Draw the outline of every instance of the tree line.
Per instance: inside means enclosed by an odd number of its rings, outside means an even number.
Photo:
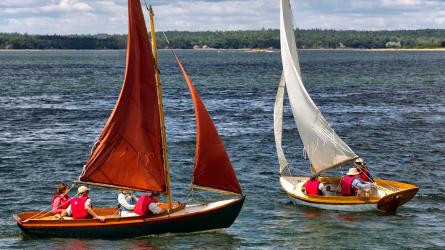
[[[366,49],[395,47],[400,48],[436,48],[445,47],[445,29],[400,30],[388,31],[366,31],[340,30],[302,29],[296,31],[298,48],[314,49],[356,48]],[[164,32],[170,43],[168,44],[162,33],[157,31],[158,44],[159,48],[173,47],[182,49],[201,48],[232,49],[255,48],[280,48],[279,33],[278,29],[261,29],[263,30],[239,31],[210,31],[200,32],[178,31],[170,31]],[[105,34],[89,35],[33,35],[14,33],[0,33],[0,49],[126,49],[126,35],[109,35]]]

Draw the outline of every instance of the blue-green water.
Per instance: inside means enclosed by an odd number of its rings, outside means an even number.
[[[293,205],[285,193],[280,190],[278,179],[278,169],[273,136],[273,107],[277,86],[281,72],[280,53],[249,53],[237,51],[179,51],[185,66],[201,95],[224,141],[247,198],[239,217],[229,229],[215,232],[158,235],[124,240],[95,240],[36,238],[23,235],[10,215],[24,211],[44,209],[49,203],[55,186],[61,181],[68,182],[77,178],[88,155],[91,145],[99,134],[116,100],[123,79],[125,51],[0,51],[0,244],[0,248],[138,249],[195,248],[201,249],[264,248],[370,248],[389,249],[412,248],[445,248],[445,189],[442,184],[445,179],[445,52],[304,51],[300,54],[304,79],[309,92],[335,130],[351,147],[354,151],[365,159],[376,176],[415,184],[421,188],[418,195],[395,214],[386,214],[375,212],[361,214],[320,210]],[[165,50],[160,55],[174,196],[175,200],[184,201],[188,200],[194,152],[194,114],[189,94],[178,68]],[[308,173],[307,163],[302,156],[302,147],[288,107],[284,127],[285,152],[293,165]],[[116,206],[114,191],[94,189],[92,195],[96,206]],[[196,202],[208,197],[199,191],[193,196]]]

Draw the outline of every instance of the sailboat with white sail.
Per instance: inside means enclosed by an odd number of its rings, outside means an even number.
[[[166,210],[160,214],[151,214],[143,216],[120,217],[117,208],[93,208],[97,214],[105,218],[105,223],[93,218],[68,220],[59,220],[49,213],[37,212],[25,212],[14,216],[19,227],[26,233],[36,235],[71,237],[115,238],[130,237],[152,234],[201,231],[229,227],[236,219],[243,205],[245,198],[223,143],[204,104],[173,49],[172,53],[183,74],[191,94],[196,116],[196,144],[192,188],[222,193],[231,197],[202,204],[187,204],[173,201],[171,187],[165,124],[163,112],[162,93],[153,20],[153,13],[150,8],[151,33],[152,37],[150,44],[141,5],[139,0],[128,0],[128,12],[129,24],[125,76],[121,92],[115,106],[76,183],[107,188],[130,190],[144,192],[156,191],[166,194],[167,202],[158,205]]]
[[[414,197],[419,189],[414,185],[382,179],[376,179],[373,183],[370,196],[366,197],[356,196],[342,196],[338,189],[342,177],[321,177],[320,180],[329,190],[326,195],[307,195],[304,186],[309,176],[294,176],[288,171],[290,166],[285,156],[282,146],[283,105],[285,90],[287,91],[292,112],[306,154],[310,162],[309,170],[318,175],[326,171],[343,166],[359,158],[354,152],[333,130],[305,89],[302,79],[297,50],[291,5],[289,0],[281,0],[280,21],[280,37],[283,72],[276,98],[274,113],[274,128],[276,147],[280,168],[280,183],[283,189],[296,203],[326,209],[350,211],[365,211],[372,210],[393,211]]]

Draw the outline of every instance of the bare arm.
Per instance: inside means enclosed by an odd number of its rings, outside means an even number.
[[[102,222],[106,221],[104,220],[106,219],[102,216],[98,216],[95,212],[89,205],[85,205],[85,208],[87,211],[93,218],[98,219]]]
[[[149,208],[150,211],[154,214],[160,214],[164,212],[166,210],[161,208],[155,203],[150,203]]]
[[[55,217],[57,218],[61,218],[63,219],[63,217],[68,215],[70,213],[67,211],[71,209],[71,205],[70,205],[67,207],[68,208],[64,210],[60,213],[60,217],[59,216],[59,215],[54,215],[59,217]]]
[[[360,190],[370,189],[372,185],[371,183],[366,182],[362,183],[360,180],[356,179],[355,179],[352,184],[352,186],[358,188]]]

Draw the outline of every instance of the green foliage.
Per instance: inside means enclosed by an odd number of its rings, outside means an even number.
[[[297,30],[297,48],[366,48],[386,48],[389,42],[400,43],[401,48],[430,48],[445,47],[445,30],[440,29],[407,30],[385,31],[377,31],[329,30],[312,29],[310,30]],[[162,33],[157,33],[158,45],[161,48],[169,47],[185,49],[190,49],[196,46],[202,47],[207,46],[211,48],[224,49],[263,48],[280,48],[279,30],[273,29],[263,29],[255,31],[207,31],[203,32],[173,31],[164,32],[171,43],[168,45]],[[56,35],[33,35],[13,33],[0,33],[0,49],[124,49],[126,45],[126,35],[107,35],[103,34],[93,35],[70,35],[66,36]]]
[[[70,35],[66,36],[56,35],[33,35],[13,33],[0,33],[0,49],[121,49],[126,47],[126,35]]]

